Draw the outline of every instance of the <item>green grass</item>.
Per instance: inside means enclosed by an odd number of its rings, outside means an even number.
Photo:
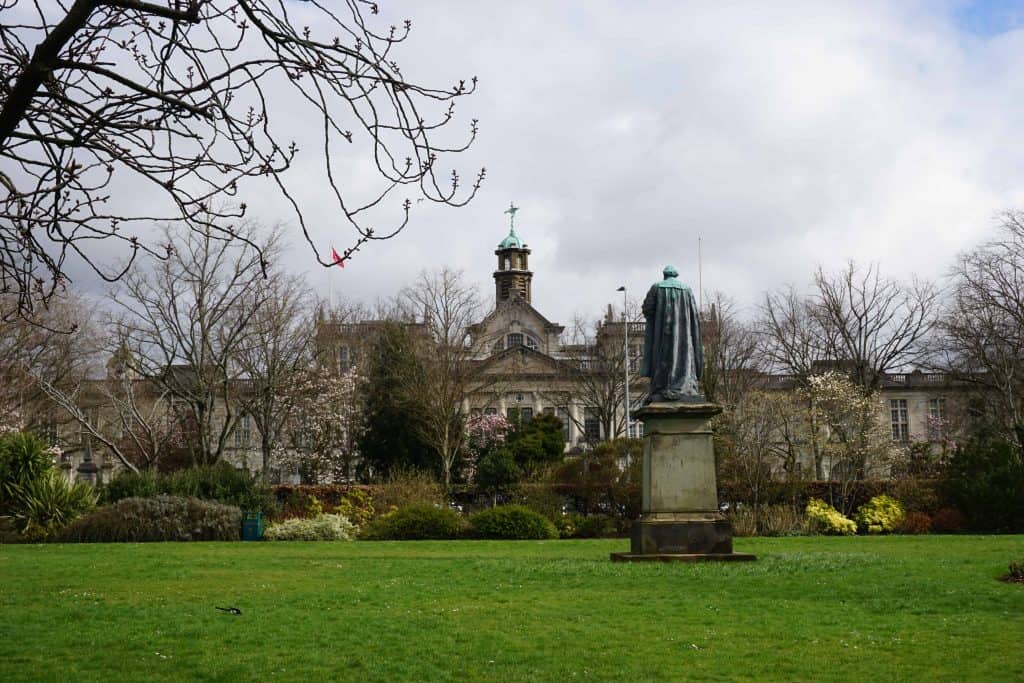
[[[737,539],[737,551],[757,553],[757,563],[689,564],[612,564],[607,554],[628,548],[626,541],[330,543],[250,543],[0,546],[0,680],[306,680],[801,680],[1024,681],[1024,587],[996,581],[1011,559],[1024,558],[1024,537],[933,537]],[[213,606],[240,606],[242,617],[220,613]]]

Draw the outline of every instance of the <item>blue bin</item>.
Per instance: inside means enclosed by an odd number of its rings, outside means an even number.
[[[242,541],[258,541],[262,539],[263,531],[263,527],[262,512],[242,512]]]

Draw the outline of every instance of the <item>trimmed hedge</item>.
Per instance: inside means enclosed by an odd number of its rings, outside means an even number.
[[[470,518],[470,535],[474,538],[516,540],[539,539],[554,539],[559,537],[558,531],[548,519],[528,508],[515,505],[490,508],[477,513]]]
[[[294,541],[298,540],[313,541],[347,541],[352,540],[356,527],[344,516],[339,514],[323,514],[311,519],[293,518],[271,526],[264,532],[263,539],[270,541]]]
[[[455,510],[420,504],[402,508],[371,523],[362,532],[360,537],[367,540],[448,540],[462,537],[465,527],[465,522]]]
[[[152,498],[128,498],[94,511],[73,522],[54,538],[61,542],[149,542],[172,541],[236,541],[240,539],[241,515],[239,508],[193,498],[160,496]]]

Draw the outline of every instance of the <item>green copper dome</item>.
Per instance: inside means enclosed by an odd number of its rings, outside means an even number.
[[[498,246],[499,249],[521,249],[523,246],[519,238],[515,233],[514,228],[511,228],[509,234]]]

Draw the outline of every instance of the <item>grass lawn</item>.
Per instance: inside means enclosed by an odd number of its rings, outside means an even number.
[[[1024,586],[997,582],[1010,560],[1024,558],[1024,536],[923,536],[919,537],[737,539],[737,551],[757,553],[757,563],[683,564],[612,564],[607,554],[628,548],[628,541],[329,543],[233,543],[0,546],[0,680],[219,680],[745,680],[945,680],[1024,681]],[[219,612],[214,606],[239,606],[241,617]]]

